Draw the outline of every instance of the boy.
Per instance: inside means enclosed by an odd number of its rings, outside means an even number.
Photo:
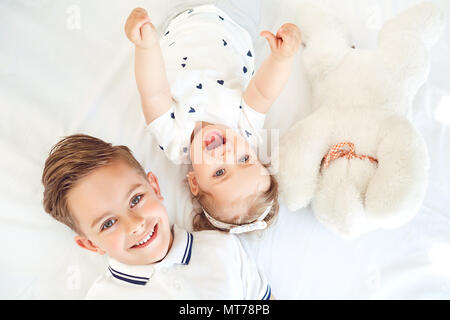
[[[53,147],[45,163],[42,179],[44,187],[44,207],[46,212],[76,232],[75,241],[80,247],[102,255],[108,254],[109,267],[106,273],[94,283],[86,296],[90,299],[269,299],[271,295],[270,288],[253,263],[249,259],[235,236],[213,231],[190,233],[174,225],[170,225],[156,176],[151,171],[147,174],[126,146],[115,146],[93,137],[79,134],[65,137]]]

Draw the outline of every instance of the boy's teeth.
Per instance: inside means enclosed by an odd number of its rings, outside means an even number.
[[[151,237],[153,234],[153,229],[146,238],[136,244],[136,246],[139,245],[146,243]]]

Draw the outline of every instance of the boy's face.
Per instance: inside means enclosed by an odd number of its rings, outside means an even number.
[[[80,230],[84,234],[74,237],[77,244],[86,249],[102,254],[106,253],[117,261],[127,264],[137,264],[142,265],[156,262],[164,258],[170,248],[172,241],[172,236],[166,210],[163,204],[157,179],[151,172],[146,178],[122,161],[116,161],[110,165],[97,169],[79,181],[68,193],[68,205],[72,213],[78,221]]]

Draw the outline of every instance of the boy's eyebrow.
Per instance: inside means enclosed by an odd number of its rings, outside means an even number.
[[[95,219],[91,225],[91,229],[93,228],[102,220],[107,216],[111,214],[109,212],[105,212],[105,213],[96,219]]]
[[[105,213],[101,215],[101,216],[97,218],[92,222],[91,227],[92,228],[98,224],[103,219],[111,214],[110,212],[105,212]],[[132,185],[129,191],[124,199],[125,200],[127,200],[133,192],[136,189],[141,186],[143,185],[139,183],[137,183]]]

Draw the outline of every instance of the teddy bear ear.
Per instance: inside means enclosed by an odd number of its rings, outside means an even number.
[[[334,15],[315,5],[306,3],[298,6],[297,17],[297,23],[302,33],[302,42],[305,47],[303,54],[305,66],[309,74],[313,77],[319,74],[323,74],[339,64],[346,55],[351,46],[350,39],[350,34],[343,24]]]
[[[396,83],[399,87],[407,84],[409,94],[411,98],[415,95],[427,78],[429,70],[430,57],[428,53],[432,45],[438,40],[442,33],[444,25],[444,16],[443,12],[430,2],[417,5],[407,10],[388,21],[384,24],[378,36],[378,50],[379,56],[384,65],[385,69],[389,70],[391,79],[396,79]],[[405,115],[409,112],[408,107],[398,103],[397,111],[401,114]]]
[[[424,45],[428,51],[438,40],[442,35],[445,25],[445,15],[443,11],[431,2],[423,2],[406,10],[395,17],[387,21],[383,26],[379,34],[379,43],[394,36],[396,39],[409,38],[410,41],[418,42]],[[412,33],[413,37],[410,36]]]

